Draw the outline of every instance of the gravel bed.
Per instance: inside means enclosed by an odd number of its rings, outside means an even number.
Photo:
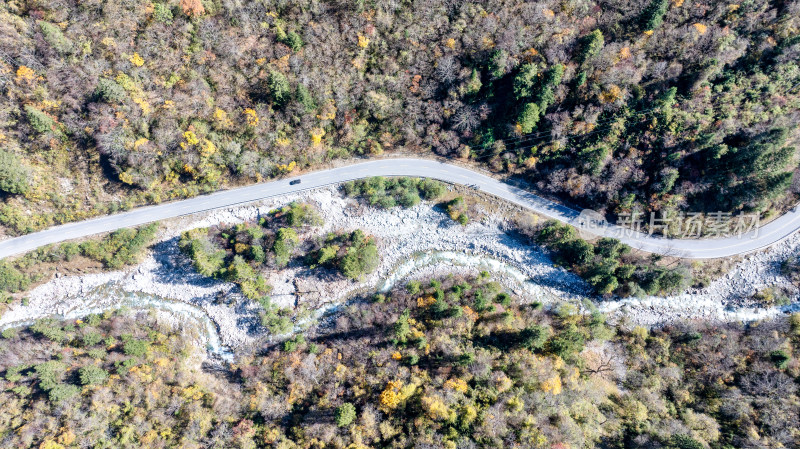
[[[376,237],[382,261],[376,272],[357,282],[342,279],[334,274],[294,264],[283,270],[266,272],[265,276],[273,287],[273,300],[283,306],[319,310],[342,302],[357,292],[372,291],[390,284],[450,273],[472,275],[487,269],[497,281],[527,300],[551,304],[561,301],[580,301],[589,294],[589,288],[580,278],[554,265],[546,252],[513,236],[510,223],[498,212],[480,217],[466,226],[461,226],[432,204],[424,203],[409,209],[381,210],[363,206],[353,199],[344,198],[336,188],[324,188],[267,200],[253,204],[183,217],[164,223],[159,233],[158,241],[140,265],[121,271],[80,276],[58,277],[28,292],[28,306],[14,305],[0,318],[0,328],[23,323],[47,316],[72,317],[105,306],[112,307],[119,299],[115,294],[140,294],[190,305],[206,314],[217,327],[222,344],[232,348],[246,348],[262,338],[264,330],[257,325],[259,306],[242,299],[235,285],[201,277],[195,273],[176,247],[180,233],[191,228],[256,220],[273,209],[297,200],[315,204],[326,222],[323,227],[306,230],[302,236],[323,235],[328,232],[360,229]],[[780,261],[800,251],[800,237],[796,235],[766,251],[748,256],[727,275],[713,282],[706,288],[664,298],[634,298],[599,302],[600,309],[616,319],[625,316],[630,323],[654,327],[675,320],[700,319],[725,321],[758,319],[794,310],[795,306],[767,309],[752,308],[746,301],[758,289],[769,286],[783,286],[793,292],[795,302],[799,291],[778,273]]]

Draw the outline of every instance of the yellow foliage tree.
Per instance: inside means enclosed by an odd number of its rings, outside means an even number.
[[[395,409],[399,405],[400,401],[400,397],[399,392],[402,387],[402,383],[395,381],[390,381],[380,395],[379,399],[381,408],[389,411]]]
[[[133,52],[135,53],[128,58],[128,59],[130,63],[137,67],[141,67],[144,63],[144,59],[136,52]]]
[[[223,109],[217,108],[214,113],[214,118],[217,124],[222,128],[230,128],[233,124],[228,115]]]
[[[42,443],[39,447],[39,449],[63,449],[66,447],[54,441],[50,440],[46,440],[46,441]]]
[[[217,148],[214,143],[207,139],[204,139],[203,144],[200,150],[201,157],[207,158],[217,153]]]
[[[622,95],[622,91],[619,86],[615,85],[611,85],[609,88],[601,93],[600,98],[602,102],[607,104],[610,103],[614,103],[621,99]]]
[[[292,161],[288,164],[278,164],[276,167],[279,173],[283,174],[290,173],[296,168],[296,161]]]
[[[322,142],[322,138],[325,134],[325,130],[321,128],[315,128],[311,130],[311,136],[312,144],[314,145],[318,145]]]
[[[707,32],[707,26],[703,24],[699,23],[696,23],[692,25],[701,36]]]
[[[259,121],[259,118],[255,110],[251,108],[246,108],[244,111],[248,126],[254,127],[258,125]]]
[[[465,393],[468,391],[468,387],[467,382],[460,378],[453,378],[447,380],[444,384],[445,388]]]
[[[418,307],[423,308],[427,307],[435,303],[436,299],[432,296],[428,296],[424,297],[418,297],[417,299],[417,303]]]
[[[137,150],[142,146],[148,143],[150,141],[146,138],[138,138],[134,143],[134,150]]]
[[[562,383],[560,378],[557,374],[555,376],[547,379],[540,384],[540,386],[543,392],[550,393],[554,395],[559,395],[562,391]]]
[[[433,396],[424,396],[421,400],[422,406],[429,418],[433,420],[449,421],[455,418],[455,414],[440,398]]]
[[[194,132],[190,130],[189,130],[183,133],[183,135],[188,145],[195,145],[199,143],[199,140]]]
[[[35,72],[27,66],[22,65],[18,69],[16,73],[16,80],[18,84],[23,82],[28,83],[32,82],[35,78]]]

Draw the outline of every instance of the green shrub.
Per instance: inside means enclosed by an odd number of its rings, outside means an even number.
[[[123,348],[123,352],[127,355],[133,357],[141,357],[146,355],[148,351],[150,346],[148,341],[142,340],[134,339],[130,339],[124,343]]]
[[[336,424],[340,427],[347,427],[355,420],[356,416],[356,410],[353,404],[348,402],[338,407],[335,412],[335,418]]]
[[[114,364],[116,371],[117,375],[123,376],[128,373],[130,369],[137,365],[137,360],[133,358],[129,358],[122,361],[115,361]]]
[[[6,261],[0,261],[0,291],[13,293],[23,291],[29,286],[31,281],[30,278]]]
[[[23,377],[20,373],[29,367],[25,365],[16,365],[7,367],[4,376],[5,380],[9,382],[16,382],[21,381]]]
[[[101,348],[94,348],[87,350],[86,355],[93,359],[104,359],[107,355],[107,353],[105,349]]]
[[[418,193],[414,191],[407,191],[402,193],[398,201],[401,206],[405,208],[409,208],[415,206],[420,203],[420,198]]]
[[[172,9],[168,5],[161,3],[154,3],[153,18],[157,21],[168,25],[172,25],[174,19]]]
[[[81,391],[77,386],[68,384],[58,384],[48,391],[48,398],[52,403],[57,404],[61,402],[71,398],[76,395]]]
[[[653,30],[660,26],[663,22],[664,17],[669,7],[669,0],[652,0],[649,5],[645,9],[640,19],[644,31]]]
[[[329,245],[321,248],[318,252],[316,258],[316,265],[323,266],[334,265],[338,262],[336,258],[340,249],[339,245]]]
[[[27,192],[29,187],[28,179],[30,175],[30,171],[25,165],[21,163],[19,157],[12,153],[6,151],[0,150],[0,191],[12,194],[23,194]]]
[[[428,179],[421,180],[407,177],[393,178],[374,177],[367,179],[349,182],[343,185],[343,190],[348,197],[358,197],[362,198],[371,205],[387,209],[400,205],[407,208],[419,204],[421,198],[432,200],[441,196],[445,190],[444,185],[440,182]]]
[[[30,105],[25,105],[26,116],[32,128],[37,132],[41,134],[44,134],[52,132],[56,130],[56,123],[50,116],[38,109]]]
[[[278,267],[284,267],[288,265],[292,252],[299,242],[299,238],[294,230],[290,228],[281,228],[278,232],[273,247],[273,251],[275,254],[275,262]]]
[[[0,332],[0,337],[1,335],[3,339],[12,339],[16,337],[18,333],[18,329],[9,327]]]
[[[442,196],[446,190],[444,185],[441,182],[429,179],[424,179],[419,182],[418,186],[419,190],[419,194],[426,200],[434,200]]]
[[[687,435],[681,434],[675,434],[670,439],[668,449],[703,449],[706,447],[704,445],[691,437]]]
[[[63,260],[69,262],[73,260],[77,256],[80,254],[80,248],[78,244],[73,242],[69,242],[61,245],[61,251],[63,255]]]
[[[276,309],[273,307],[268,307],[260,315],[261,324],[271,333],[277,335],[285,334],[292,330],[293,325],[291,319],[289,318],[287,309]]]
[[[291,204],[282,210],[285,214],[288,225],[292,227],[296,227],[308,225],[315,226],[323,225],[323,220],[315,209],[311,205],[293,202]]]
[[[113,80],[109,79],[101,78],[98,82],[95,92],[95,97],[99,100],[108,103],[123,103],[127,97],[127,93],[124,88]]]
[[[40,364],[33,367],[39,381],[39,386],[43,391],[48,391],[58,385],[62,378],[66,370],[66,366],[64,363],[56,361],[48,361]]]
[[[287,340],[284,342],[283,349],[286,352],[293,352],[297,350],[301,345],[305,344],[305,339],[302,334],[297,336],[293,339]]]
[[[94,365],[87,365],[79,369],[79,375],[80,381],[82,385],[100,385],[106,380],[108,376],[108,372],[98,366]]]
[[[64,36],[60,28],[57,26],[48,22],[42,21],[38,21],[39,25],[45,40],[53,49],[62,54],[71,53],[73,48],[73,44],[71,40]]]
[[[82,340],[83,346],[88,347],[94,346],[98,344],[103,341],[103,337],[99,333],[91,331],[93,332],[88,332],[83,336]]]
[[[31,331],[48,339],[55,342],[60,343],[66,338],[66,334],[58,322],[52,319],[39,319],[30,328]]]
[[[341,271],[344,276],[350,279],[356,279],[366,274],[372,273],[377,267],[379,263],[379,257],[376,244],[372,238],[367,238],[361,230],[356,230],[351,234],[346,252],[339,265]]]
[[[121,229],[116,231],[101,241],[88,241],[81,244],[80,248],[84,256],[102,263],[108,268],[117,269],[136,262],[144,249],[154,239],[157,228],[157,224],[153,223],[142,227],[136,230],[132,229]]]
[[[98,314],[91,314],[86,316],[84,320],[84,322],[90,326],[98,326],[102,321],[102,317]]]
[[[536,83],[539,72],[539,69],[537,65],[532,63],[522,64],[518,74],[514,77],[513,86],[514,95],[517,100],[521,100],[532,96],[534,92],[534,87]]]
[[[267,82],[267,89],[271,99],[276,106],[282,106],[290,99],[291,93],[289,82],[285,76],[281,73],[273,70],[269,75]]]
[[[183,233],[178,244],[181,251],[191,259],[194,267],[197,272],[204,276],[215,277],[220,275],[225,263],[225,251],[216,246],[207,239],[207,229],[196,229]]]
[[[769,353],[769,359],[773,362],[778,369],[784,369],[787,367],[791,357],[786,351],[782,350],[775,350]]]
[[[522,133],[527,134],[531,133],[538,123],[541,113],[538,104],[530,102],[524,105],[519,115],[518,121]]]

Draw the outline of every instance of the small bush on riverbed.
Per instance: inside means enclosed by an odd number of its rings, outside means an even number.
[[[448,214],[452,220],[456,221],[462,225],[466,225],[469,221],[469,218],[467,214],[467,206],[463,198],[464,197],[459,196],[447,203],[446,208]]]
[[[18,292],[26,289],[30,282],[30,278],[25,275],[10,263],[4,261],[0,261],[0,291],[7,292]]]
[[[614,294],[622,296],[636,296],[674,293],[687,287],[691,279],[691,275],[687,268],[681,267],[671,269],[653,265],[642,265],[627,256],[630,252],[630,247],[613,238],[603,238],[592,244],[578,238],[574,228],[554,221],[549,221],[533,234],[534,240],[553,251],[555,261],[559,264],[570,268],[586,280],[598,294]]]
[[[338,269],[341,274],[350,279],[357,279],[374,271],[377,267],[380,261],[377,247],[373,238],[367,236],[360,230],[356,230],[349,234],[329,234],[317,250],[311,252],[309,256],[310,263],[314,266],[325,266]]]
[[[372,206],[388,209],[399,205],[406,208],[416,206],[422,199],[429,200],[434,200],[443,195],[446,189],[442,183],[434,180],[403,177],[395,178],[374,177],[366,179],[348,182],[344,184],[343,189],[347,196],[362,199]]]
[[[88,241],[81,244],[80,249],[83,255],[89,258],[103,263],[105,267],[115,269],[136,262],[142,251],[154,238],[157,228],[157,224],[153,223],[137,229],[121,229],[112,233],[107,237],[100,241]]]
[[[148,245],[153,241],[158,225],[154,223],[137,229],[121,229],[101,238],[96,238],[85,241],[79,245],[74,242],[68,242],[57,245],[47,245],[30,252],[12,261],[0,261],[0,299],[8,299],[12,297],[8,294],[23,292],[29,288],[33,283],[50,275],[58,269],[55,265],[47,266],[43,264],[55,264],[63,262],[70,262],[80,255],[101,263],[107,269],[117,269],[137,262]]]

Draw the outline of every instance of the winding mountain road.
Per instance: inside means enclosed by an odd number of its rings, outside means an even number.
[[[693,259],[719,258],[748,253],[767,247],[784,239],[800,228],[800,211],[796,208],[757,230],[735,237],[696,240],[668,239],[631,231],[606,223],[588,222],[581,213],[475,171],[455,165],[427,159],[381,159],[310,173],[297,177],[262,183],[169,203],[138,208],[130,211],[58,226],[30,234],[0,241],[0,259],[30,251],[42,246],[162,220],[240,204],[286,194],[374,176],[407,176],[432,178],[450,183],[476,186],[482,191],[518,205],[535,213],[570,224],[595,235],[614,237],[633,247],[644,251]],[[290,180],[301,179],[299,184],[291,185]]]

